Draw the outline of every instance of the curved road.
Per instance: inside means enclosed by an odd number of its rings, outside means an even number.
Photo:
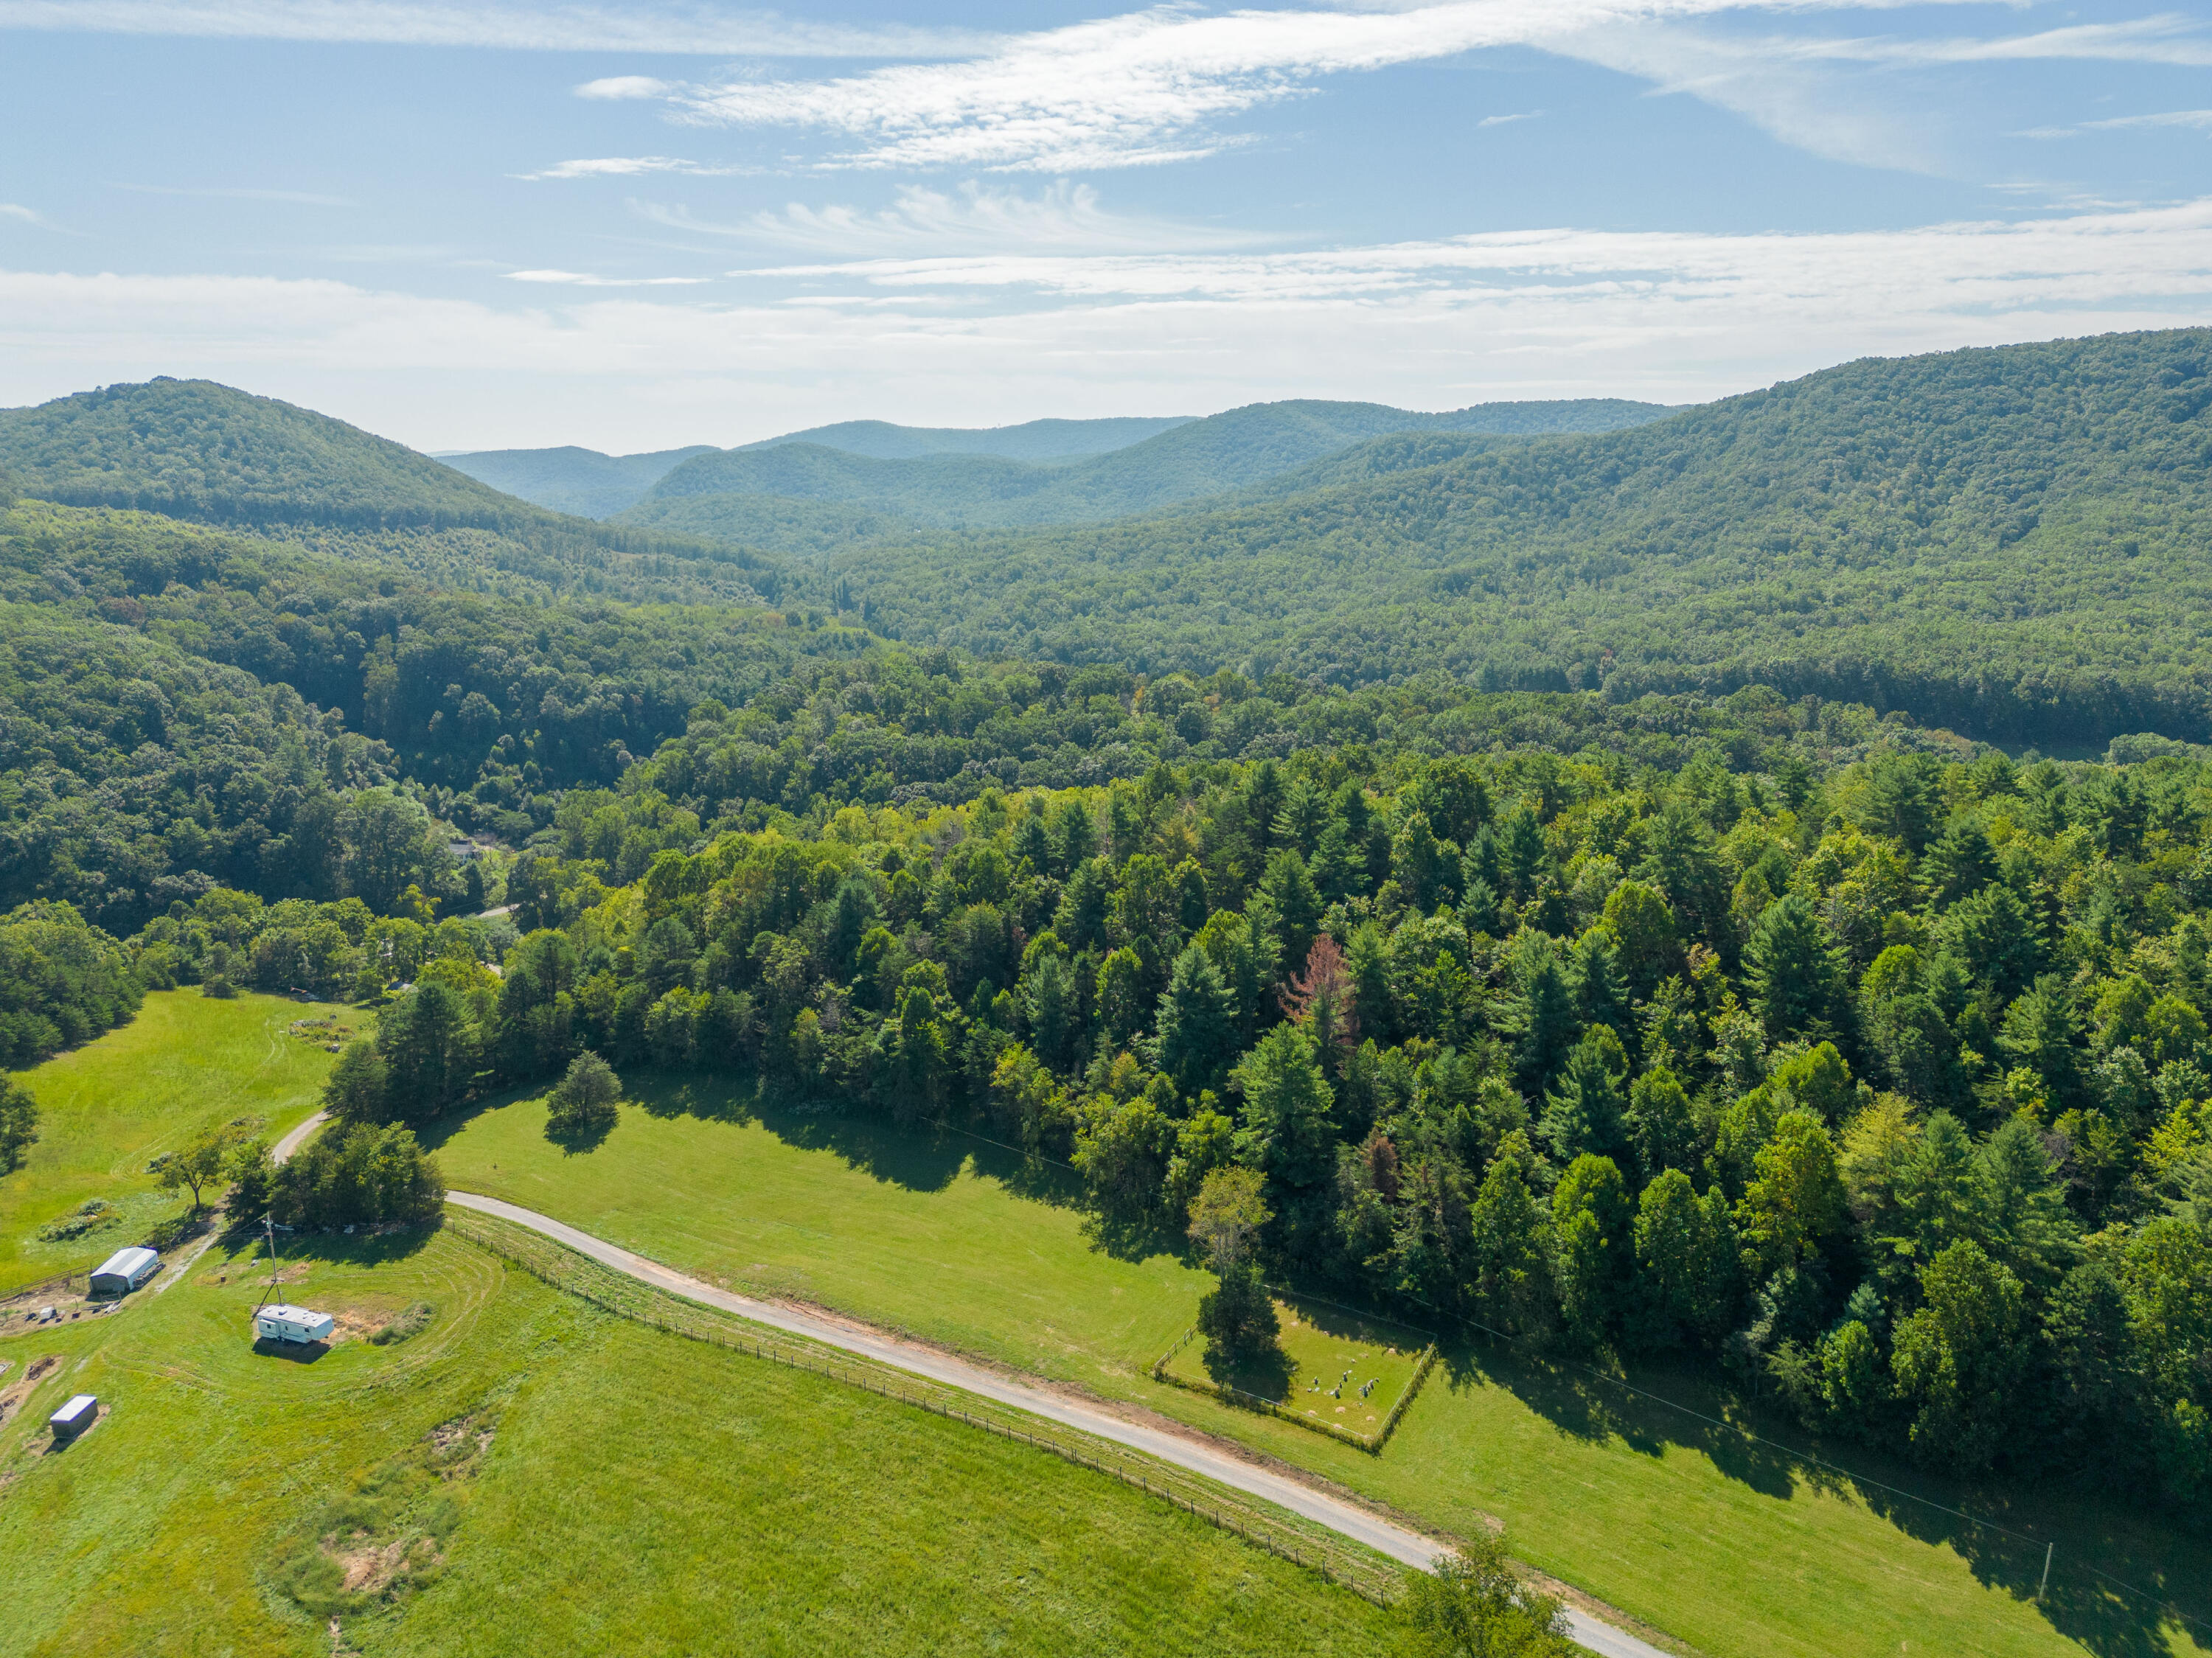
[[[1443,1546],[1328,1493],[1224,1452],[1200,1440],[1127,1421],[1103,1408],[1008,1379],[986,1367],[776,1304],[730,1292],[614,1245],[550,1217],[489,1197],[449,1190],[448,1202],[528,1228],[652,1287],[905,1370],[1123,1445],[1265,1499],[1413,1567],[1428,1570]],[[1668,1658],[1660,1649],[1626,1631],[1570,1607],[1565,1613],[1576,1643],[1607,1658]],[[311,1119],[277,1148],[286,1156],[314,1125]]]

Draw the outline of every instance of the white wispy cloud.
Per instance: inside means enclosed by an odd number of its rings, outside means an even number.
[[[744,274],[784,279],[837,277],[872,287],[1016,288],[1073,300],[1345,302],[1404,299],[1427,307],[1497,312],[1569,306],[1601,310],[1663,298],[1668,308],[1743,307],[1863,319],[1885,302],[1915,314],[2212,297],[2212,198],[2180,206],[2018,221],[1956,222],[1903,231],[1753,234],[1536,229],[1316,252],[1070,257],[1042,254],[878,259],[765,268]]]
[[[1060,172],[1188,159],[1217,151],[1224,141],[1210,124],[1260,106],[1308,94],[1315,77],[1439,58],[1482,46],[1522,44],[1624,9],[1604,0],[1476,0],[1401,11],[1245,10],[1214,15],[1166,6],[1018,37],[987,54],[946,64],[895,64],[861,74],[816,80],[755,80],[675,89],[667,94],[679,118],[695,123],[819,129],[860,141],[841,161],[866,167],[1002,168]],[[1712,10],[1725,0],[1647,0],[1636,12]]]
[[[43,228],[53,228],[45,217],[28,206],[13,203],[0,203],[0,218],[12,219]]]
[[[625,178],[659,174],[707,177],[745,175],[758,171],[750,167],[702,163],[681,158],[659,156],[586,158],[565,161],[537,172],[514,176],[527,180],[556,180],[594,178]]]
[[[987,49],[994,37],[985,31],[894,24],[844,25],[789,18],[775,12],[690,5],[405,3],[404,0],[0,0],[0,29],[530,50],[809,58],[917,58],[964,55]]]
[[[483,440],[580,442],[625,450],[675,441],[733,442],[823,420],[861,416],[983,425],[1041,415],[1204,410],[1285,396],[1346,397],[1432,408],[1509,397],[1621,395],[1675,402],[1744,389],[1850,358],[2124,330],[2212,324],[2212,199],[2180,206],[1862,233],[1733,235],[1540,229],[1298,253],[1020,254],[812,262],[741,278],[736,298],[556,283],[518,286],[516,305],[423,297],[337,282],[0,271],[0,405],[149,374],[209,374],[368,422],[422,446],[481,446]]]
[[[1367,10],[1243,9],[1218,13],[1168,5],[1011,38],[982,53],[952,62],[896,64],[853,74],[808,79],[761,77],[675,85],[629,77],[587,84],[587,95],[660,98],[682,123],[818,131],[844,143],[823,164],[861,167],[1079,171],[1210,155],[1233,141],[1220,124],[1261,106],[1312,94],[1322,79],[1509,46],[1528,47],[1611,67],[1723,106],[1818,152],[1893,165],[1926,165],[1926,136],[1859,96],[1836,94],[1834,72],[2007,61],[2089,59],[2179,64],[2212,62],[2212,46],[2197,23],[2169,15],[1983,39],[1731,33],[1692,27],[1702,20],[1884,10],[1893,0],[1446,0]]]
[[[1527,112],[1486,116],[1476,123],[1477,128],[1487,128],[1537,118],[1542,112]]]
[[[667,287],[703,285],[713,279],[702,277],[669,276],[653,277],[613,277],[551,269],[540,269],[507,272],[507,280],[534,283],[596,288]]]
[[[1182,250],[1249,245],[1252,237],[1154,218],[1113,214],[1104,207],[1095,187],[1062,180],[1034,193],[993,188],[972,180],[948,191],[912,185],[899,189],[890,207],[870,210],[840,204],[817,206],[796,203],[728,223],[702,220],[682,207],[639,203],[642,215],[668,228],[828,253],[1048,248],[1060,252]]]
[[[2150,128],[2172,128],[2212,130],[2212,110],[2185,110],[2140,114],[2087,121],[2069,125],[2048,126],[2027,130],[2014,136],[2033,138],[2062,138],[2094,131]]]

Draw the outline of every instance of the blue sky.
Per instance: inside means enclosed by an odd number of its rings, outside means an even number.
[[[837,418],[982,425],[1054,415],[1199,413],[1279,396],[1360,398],[1432,409],[1498,398],[1618,395],[1681,402],[1746,389],[1855,356],[2212,320],[2212,16],[2203,7],[1696,0],[1469,0],[1290,7],[826,3],[788,15],[699,6],[445,6],[339,0],[0,0],[0,404],[162,373],[211,377],[317,407],[428,449],[578,442],[614,451],[745,440]]]

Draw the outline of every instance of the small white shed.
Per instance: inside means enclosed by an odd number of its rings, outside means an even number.
[[[74,1438],[93,1424],[98,1415],[98,1400],[95,1395],[83,1394],[74,1396],[50,1417],[49,1424],[55,1440],[67,1441]]]
[[[255,1315],[255,1330],[258,1338],[299,1343],[312,1343],[328,1339],[334,1328],[334,1318],[330,1315],[283,1303],[262,1307]]]
[[[119,1249],[90,1275],[89,1291],[92,1296],[120,1296],[137,1289],[160,1269],[161,1257],[152,1249],[140,1245]]]

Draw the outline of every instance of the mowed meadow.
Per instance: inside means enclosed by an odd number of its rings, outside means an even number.
[[[1355,1595],[1086,1468],[864,1391],[632,1323],[549,1288],[455,1236],[307,1240],[286,1291],[364,1329],[422,1302],[435,1309],[423,1330],[391,1346],[344,1339],[313,1363],[255,1351],[247,1321],[261,1282],[252,1248],[212,1249],[172,1289],[137,1294],[109,1317],[0,1333],[0,1398],[41,1360],[54,1360],[0,1425],[0,1577],[8,1584],[7,1650],[25,1655],[615,1653],[628,1655],[935,1654],[1369,1653],[1387,1639],[1384,1612]],[[346,1616],[337,1632],[287,1592],[322,1527],[389,1494],[398,1468],[459,1431],[481,1450],[441,1486],[415,1591]],[[45,1418],[76,1391],[96,1393],[109,1413],[66,1450],[50,1450]]]
[[[1443,1327],[1443,1357],[1380,1456],[1151,1379],[1150,1366],[1188,1326],[1212,1278],[1170,1254],[1115,1250],[1075,1201],[1075,1177],[977,1139],[793,1111],[720,1078],[636,1077],[613,1132],[588,1151],[549,1142],[543,1101],[528,1097],[479,1111],[438,1138],[449,1185],[519,1203],[731,1288],[799,1298],[1154,1410],[1323,1475],[1431,1525],[1464,1535],[1499,1519],[1520,1558],[1711,1655],[2212,1652],[2212,1547],[2173,1528],[2065,1491],[1984,1493],[1852,1448],[1812,1447],[1779,1421],[1753,1420],[1764,1441],[1728,1426],[1718,1392],[1694,1376],[1638,1374],[1635,1389]],[[2045,1538],[2057,1542],[2050,1588],[2037,1605]]]
[[[161,1190],[147,1164],[207,1128],[238,1121],[271,1142],[316,1110],[331,1060],[322,1036],[295,1034],[295,1023],[337,1018],[342,1029],[359,1029],[369,1016],[342,1006],[252,993],[219,999],[189,990],[150,993],[135,1018],[101,1037],[15,1076],[40,1106],[40,1133],[22,1168],[0,1180],[0,1298],[50,1278],[83,1273],[122,1244],[137,1242],[149,1224],[183,1212],[185,1197]],[[117,1219],[70,1240],[41,1241],[38,1232],[93,1198],[112,1205]]]

